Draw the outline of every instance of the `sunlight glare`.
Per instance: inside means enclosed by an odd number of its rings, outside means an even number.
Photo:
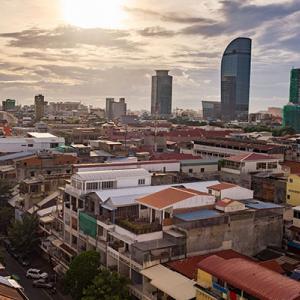
[[[122,27],[122,22],[125,17],[125,14],[122,8],[124,0],[62,0],[62,8],[64,19],[67,23],[73,25],[86,28],[96,28],[94,27],[110,28],[112,29]]]

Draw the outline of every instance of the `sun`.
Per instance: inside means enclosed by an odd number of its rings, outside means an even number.
[[[122,22],[125,17],[125,13],[122,9],[124,0],[61,0],[62,4],[62,9],[64,20],[69,24],[81,27],[88,28],[102,27],[103,28],[110,28],[112,29],[122,27]]]

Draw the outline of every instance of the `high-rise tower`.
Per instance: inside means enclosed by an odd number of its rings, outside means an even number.
[[[251,65],[251,39],[241,37],[232,41],[227,47],[223,55],[221,65],[221,111],[222,119],[226,121],[235,120],[246,121],[248,120],[249,104],[250,79]]]
[[[152,81],[151,104],[151,114],[154,115],[166,116],[171,115],[172,111],[172,83],[173,77],[168,74],[169,70],[157,70],[155,76],[152,76]]]

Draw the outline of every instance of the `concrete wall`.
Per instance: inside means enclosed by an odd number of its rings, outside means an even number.
[[[229,223],[209,226],[204,226],[192,229],[184,229],[187,233],[187,251],[188,255],[197,254],[225,249],[225,246],[231,245],[232,249],[247,255],[254,255],[266,248],[269,245],[281,246],[283,234],[283,219],[282,215],[275,215],[256,218],[254,212],[250,212],[245,214],[237,215],[235,217],[231,216]]]

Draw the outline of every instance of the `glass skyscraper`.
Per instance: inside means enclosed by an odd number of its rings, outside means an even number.
[[[152,81],[151,104],[151,115],[166,116],[171,115],[172,111],[172,83],[173,77],[168,74],[169,70],[157,70],[155,76],[152,76]]]
[[[221,113],[223,121],[229,121],[233,120],[246,121],[248,120],[249,104],[250,77],[251,67],[251,39],[247,38],[241,38],[241,37],[232,41],[227,47],[223,54],[221,66]]]
[[[300,70],[299,68],[297,69],[293,69],[291,70],[290,81],[290,88],[289,103],[283,107],[283,127],[290,127],[294,129],[297,133],[300,133]]]

